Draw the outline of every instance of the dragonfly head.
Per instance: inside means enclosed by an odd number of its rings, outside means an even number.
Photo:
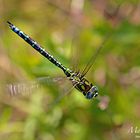
[[[98,88],[96,86],[92,86],[90,90],[88,91],[86,95],[85,95],[87,99],[91,99],[97,96],[98,94]]]

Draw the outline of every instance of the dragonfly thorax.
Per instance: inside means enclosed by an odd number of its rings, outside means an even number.
[[[81,75],[82,74],[78,72],[74,73],[74,71],[69,78],[69,80],[71,80],[73,85],[74,85],[76,89],[83,93],[84,96],[88,99],[92,99],[92,98],[97,96],[98,94],[98,89],[95,85],[94,87],[93,84],[89,82],[86,78]]]

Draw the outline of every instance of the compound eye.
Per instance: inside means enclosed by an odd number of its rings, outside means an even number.
[[[92,99],[92,98],[94,94],[93,94],[90,92],[89,92],[85,95],[87,99]]]
[[[98,88],[95,86],[93,86],[91,91],[95,93],[99,92],[98,91]]]

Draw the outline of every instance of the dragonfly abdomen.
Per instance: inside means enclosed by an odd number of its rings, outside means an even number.
[[[35,41],[30,37],[27,35],[22,31],[11,23],[9,21],[8,23],[9,25],[12,30],[13,31],[19,36],[23,39],[29,44],[36,50],[45,57],[51,62],[58,67],[63,70],[66,75],[69,76],[70,76],[70,73],[68,72],[69,70],[65,67],[56,59],[46,51],[44,50],[46,49],[44,49]]]

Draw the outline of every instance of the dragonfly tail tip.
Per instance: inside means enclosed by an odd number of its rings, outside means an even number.
[[[7,21],[8,25],[11,26],[13,24],[11,22]]]

